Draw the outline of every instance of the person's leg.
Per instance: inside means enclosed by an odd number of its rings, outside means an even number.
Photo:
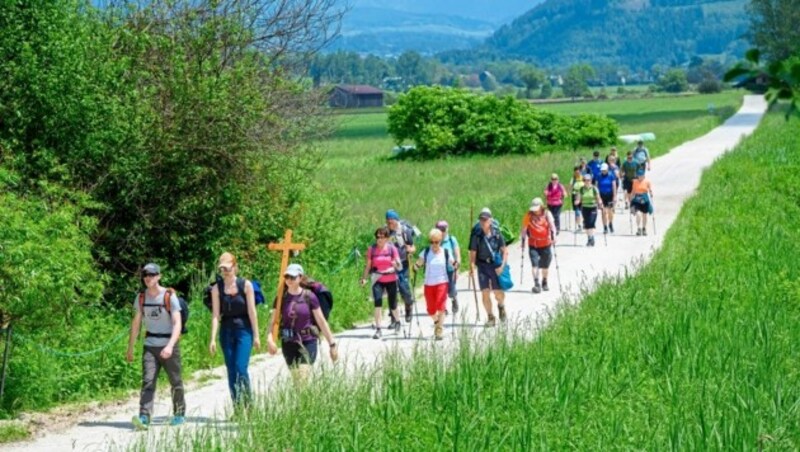
[[[549,267],[552,260],[552,247],[546,247],[537,249],[540,257],[539,262],[539,266],[541,270],[542,276],[542,290],[548,291],[549,289],[548,279],[549,273]]]
[[[160,368],[158,353],[159,355],[161,348],[155,347],[144,347],[142,357],[142,384],[140,398],[140,407],[139,414],[147,417],[148,421],[151,417],[154,403],[154,399],[157,383],[157,379]]]
[[[647,218],[648,214],[646,212],[642,212],[642,235],[647,235],[647,230],[646,232],[647,226]]]
[[[560,206],[549,206],[549,209],[554,218],[554,222],[556,229],[557,234],[561,229],[560,226],[561,225],[560,220],[560,214],[562,207],[562,206],[558,205]]]
[[[493,290],[497,302],[499,315],[498,315],[501,322],[505,322],[507,318],[504,303],[505,297],[505,293],[501,290]]]
[[[387,283],[385,287],[386,287],[387,296],[389,305],[389,310],[394,322],[396,329],[399,330],[400,326],[400,317],[398,307],[398,287],[396,283]]]
[[[236,330],[235,364],[237,376],[236,384],[237,388],[238,402],[248,406],[251,398],[251,388],[248,368],[253,342],[253,334],[251,328],[241,328]]]
[[[454,271],[448,275],[449,282],[448,287],[448,296],[452,301],[452,305],[453,313],[457,314],[459,310],[459,305],[457,299],[457,286],[456,288],[458,272]]]
[[[173,406],[173,415],[177,417],[183,417],[185,414],[185,400],[184,389],[182,379],[182,368],[180,348],[179,344],[176,344],[173,349],[173,354],[169,359],[163,360],[162,364],[167,374],[171,387],[171,391]]]
[[[372,292],[374,303],[374,322],[375,328],[379,330],[381,328],[382,314],[382,302],[385,285],[377,281],[372,287]],[[394,288],[396,298],[396,284],[393,283]]]
[[[436,298],[438,294],[435,286],[428,285],[424,285],[424,296],[426,304],[426,310],[428,315],[435,319],[437,312],[437,308],[436,310],[438,300]]]
[[[530,247],[528,248],[531,265],[531,269],[533,280],[533,284],[532,291],[537,294],[540,290],[539,275],[539,255],[534,247]]]
[[[412,297],[409,278],[409,269],[404,267],[401,271],[397,272],[398,279],[397,284],[400,294],[405,304],[407,321],[411,321],[409,319],[411,315],[412,309]]]
[[[226,328],[224,327],[220,329],[220,347],[222,351],[227,371],[229,389],[231,397],[234,402],[237,400],[237,387],[236,389],[237,374],[235,358],[235,341],[233,328]]]

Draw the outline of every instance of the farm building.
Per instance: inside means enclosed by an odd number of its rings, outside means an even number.
[[[345,108],[383,107],[383,91],[377,88],[367,85],[337,85],[331,91],[328,104],[332,107]]]

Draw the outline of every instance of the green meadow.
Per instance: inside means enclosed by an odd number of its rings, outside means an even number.
[[[703,174],[698,194],[686,202],[662,247],[634,279],[605,282],[577,306],[563,307],[552,323],[533,341],[519,341],[516,332],[500,337],[486,350],[477,350],[464,339],[457,353],[445,362],[428,343],[419,347],[410,366],[388,356],[377,369],[346,380],[341,374],[326,375],[301,392],[288,388],[260,401],[248,421],[239,423],[237,431],[211,426],[171,443],[150,444],[158,449],[185,447],[206,450],[247,450],[262,448],[290,450],[798,450],[800,434],[797,421],[800,404],[800,348],[800,270],[786,259],[800,254],[800,204],[786,188],[800,184],[800,152],[799,119],[786,123],[781,111],[768,115],[757,132]]]

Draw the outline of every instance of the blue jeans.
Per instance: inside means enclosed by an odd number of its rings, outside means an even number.
[[[227,370],[229,387],[232,398],[235,405],[241,403],[248,404],[251,396],[250,380],[248,372],[248,368],[251,351],[253,344],[253,334],[251,328],[228,328],[222,327],[220,333],[220,344],[223,354]]]
[[[409,269],[405,267],[402,270],[397,272],[398,279],[397,284],[402,298],[407,306],[408,305],[412,304],[412,296],[410,287],[409,282]]]

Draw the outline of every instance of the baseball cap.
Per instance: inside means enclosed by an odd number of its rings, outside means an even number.
[[[446,220],[441,220],[437,222],[435,227],[440,230],[443,231],[448,230],[446,229],[450,226],[449,225]]]
[[[586,180],[591,180],[592,178],[592,174],[590,173],[586,173],[583,175],[583,179]]]
[[[638,171],[637,169],[636,175],[639,176],[643,176],[645,175],[645,171],[643,169],[639,169]]]
[[[304,273],[302,266],[298,264],[290,264],[284,273],[285,276],[290,276],[295,277],[303,275]]]
[[[483,208],[480,213],[479,216],[480,219],[491,218],[492,218],[492,214],[489,208]]]
[[[533,199],[530,206],[529,211],[533,212],[537,211],[542,208],[543,204],[542,199],[538,197]]]
[[[607,163],[603,163],[600,168],[602,172],[603,171],[608,171],[609,169],[609,165]]]
[[[399,220],[400,218],[398,213],[393,209],[389,209],[386,213],[385,218],[388,220]]]
[[[147,263],[142,269],[142,273],[145,274],[151,274],[155,275],[160,274],[160,268],[157,264],[153,263]]]

